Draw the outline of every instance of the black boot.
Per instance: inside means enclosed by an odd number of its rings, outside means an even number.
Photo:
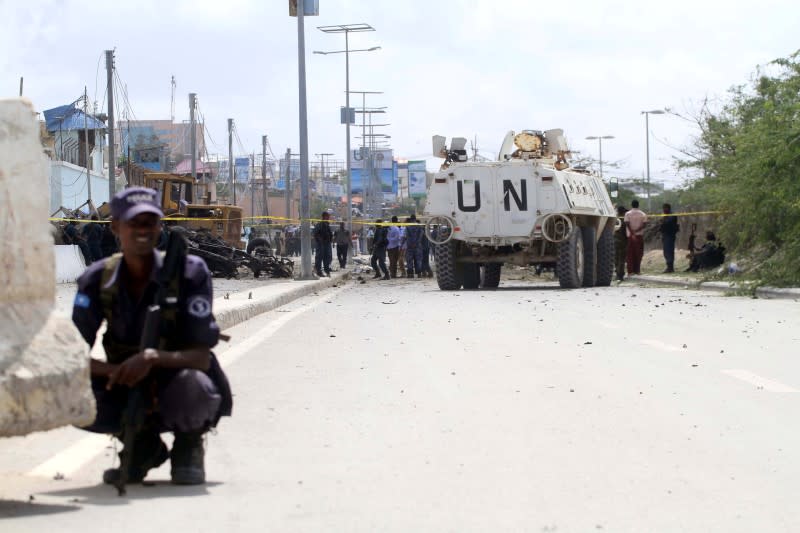
[[[203,432],[195,432],[187,433],[175,432],[175,439],[173,447],[170,453],[171,465],[171,476],[173,484],[186,485],[195,485],[205,483],[204,459],[203,436]]]
[[[136,437],[134,441],[133,455],[131,459],[127,477],[127,483],[141,483],[150,469],[155,468],[164,463],[169,456],[167,448],[157,432],[153,430],[143,429]],[[116,484],[120,478],[120,468],[112,468],[104,471],[103,476],[103,482],[107,484]],[[119,454],[121,461],[124,454],[129,453],[124,448]]]

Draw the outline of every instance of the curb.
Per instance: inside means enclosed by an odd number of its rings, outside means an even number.
[[[730,293],[737,293],[743,291],[747,291],[752,289],[752,283],[722,282],[705,282],[689,278],[671,278],[660,276],[637,275],[628,277],[631,281],[636,281],[703,290],[709,290]],[[789,299],[800,301],[800,288],[791,288],[759,287],[755,289],[755,296],[767,299]]]
[[[275,309],[302,297],[333,286],[350,279],[352,273],[348,272],[336,272],[329,277],[311,281],[294,280],[300,285],[294,286],[283,292],[266,299],[251,301],[247,303],[215,314],[216,321],[221,331],[225,330],[259,315]]]
[[[755,292],[757,297],[770,299],[792,299],[796,301],[800,301],[800,288],[785,288],[763,287],[758,287]]]

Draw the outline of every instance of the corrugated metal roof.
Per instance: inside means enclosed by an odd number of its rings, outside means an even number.
[[[94,130],[101,129],[105,129],[106,125],[101,121],[91,116],[86,116],[86,126],[84,123],[84,113],[70,104],[56,107],[43,112],[45,117],[46,127],[49,132],[54,132],[60,129],[63,131],[88,128]]]
[[[173,172],[176,174],[187,174],[191,173],[191,159],[185,159],[177,165]],[[203,174],[212,172],[212,168],[208,166],[202,161],[196,160],[196,172],[199,174],[203,173]]]

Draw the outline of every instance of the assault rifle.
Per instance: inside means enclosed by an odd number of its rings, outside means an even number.
[[[181,276],[187,249],[186,240],[177,232],[170,230],[166,246],[166,252],[157,279],[158,287],[152,304],[148,306],[139,349],[140,353],[147,349],[159,349],[161,337],[162,319],[165,310],[175,313],[177,304],[177,297],[168,294],[170,285]],[[152,387],[154,383],[151,375],[147,376],[131,388],[128,395],[127,404],[122,414],[121,427],[123,449],[120,455],[120,474],[115,484],[119,497],[126,494],[125,486],[127,482],[133,456],[135,438],[145,425],[147,416],[152,410]]]
[[[688,244],[689,254],[689,258],[690,260],[694,257],[696,249],[696,234],[697,224],[692,222],[691,227],[691,232],[689,238]]]

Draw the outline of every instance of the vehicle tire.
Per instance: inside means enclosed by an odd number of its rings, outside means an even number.
[[[463,288],[473,290],[479,288],[481,283],[481,266],[477,263],[466,263],[460,266],[463,277]]]
[[[584,271],[584,252],[582,232],[580,228],[575,226],[567,239],[559,244],[558,252],[557,275],[561,288],[577,288],[582,287]]]
[[[434,249],[437,284],[441,290],[458,290],[461,286],[462,282],[460,268],[456,261],[457,257],[457,241],[451,240],[443,244],[435,245]]]
[[[596,231],[594,227],[580,227],[583,242],[584,256],[584,271],[582,283],[582,287],[591,287],[596,284],[597,272],[597,254]]]
[[[482,288],[495,288],[499,287],[502,263],[486,263],[483,267],[483,273]]]
[[[256,245],[249,254],[260,258],[274,257],[272,249],[265,245]]]
[[[270,250],[269,255],[272,255],[271,251],[271,247],[269,241],[263,238],[256,238],[250,240],[247,245],[246,251],[249,254],[253,253],[253,250],[258,247],[262,247]]]
[[[597,242],[596,286],[610,286],[614,276],[614,262],[615,258],[614,237],[614,224],[607,224]]]

